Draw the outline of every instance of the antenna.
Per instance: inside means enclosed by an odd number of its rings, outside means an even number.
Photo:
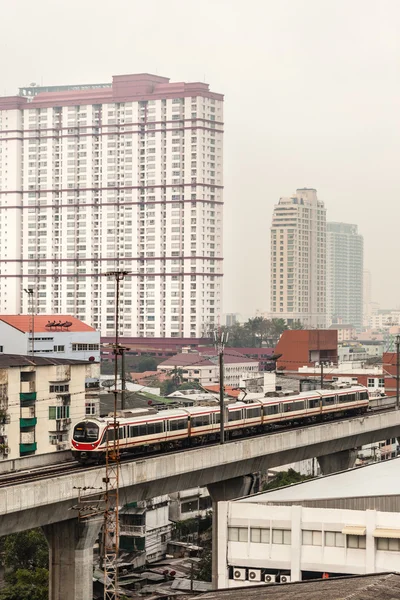
[[[34,292],[34,288],[24,288],[25,293],[27,293],[28,297],[28,307],[30,315],[29,324],[29,332],[31,336],[31,340],[30,351],[33,358],[34,356],[34,317],[35,313]]]

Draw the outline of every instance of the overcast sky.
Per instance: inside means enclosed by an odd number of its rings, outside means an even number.
[[[173,81],[207,81],[213,91],[225,93],[225,312],[238,312],[246,316],[269,307],[269,231],[273,206],[281,196],[291,195],[298,187],[315,187],[328,210],[328,219],[357,223],[365,241],[365,267],[371,270],[373,298],[384,307],[400,306],[400,126],[400,0],[140,0],[0,0],[0,94],[14,94],[18,87],[34,82],[46,85],[109,82],[113,74],[148,72],[170,77]]]

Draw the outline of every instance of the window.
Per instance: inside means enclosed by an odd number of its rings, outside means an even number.
[[[333,405],[335,401],[335,397],[333,396],[331,397],[327,397],[323,398],[323,406],[331,406]]]
[[[250,409],[246,409],[246,417],[247,419],[260,417],[260,408],[248,408]]]
[[[318,398],[314,399],[310,399],[308,402],[309,406],[310,409],[314,408],[318,408],[319,407],[320,399]]]
[[[379,386],[379,387],[383,387],[385,386],[385,382],[384,378],[379,378],[378,382]],[[1,348],[0,346],[0,351],[2,351]]]
[[[199,427],[206,426],[210,424],[210,419],[209,415],[202,415],[195,417],[191,418],[191,423],[192,427]]]
[[[173,419],[169,421],[170,427],[170,431],[174,431],[186,429],[187,427],[187,419]]]
[[[99,350],[99,344],[92,344],[74,343],[76,344],[72,344],[72,351],[83,351],[90,350],[94,351],[95,350]]]
[[[247,542],[248,540],[248,530],[247,528],[237,527],[229,527],[228,530],[228,541],[232,541]]]
[[[297,402],[291,402],[283,404],[283,411],[286,412],[290,412],[299,411],[304,409],[304,401],[299,401]]]
[[[400,539],[384,538],[377,538],[377,550],[400,552]]]
[[[50,385],[50,387],[49,389],[50,393],[62,393],[69,392],[69,385],[67,384],[63,384],[65,385]]]
[[[366,547],[366,537],[364,536],[352,535],[348,535],[347,538],[347,546],[348,548],[359,549],[365,549]]]
[[[264,406],[264,415],[274,415],[279,413],[279,404],[272,404],[274,405],[270,405]]]
[[[343,547],[345,546],[345,542],[344,535],[340,532],[336,532],[326,531],[325,534],[325,546],[328,547]]]
[[[3,353],[3,347],[4,346],[0,345],[0,353]]]
[[[241,412],[240,410],[236,410],[234,411],[229,411],[228,416],[228,420],[229,422],[236,421],[241,419]]]
[[[250,541],[254,543],[269,543],[270,541],[270,531],[269,529],[259,528],[251,528],[250,531]]]
[[[272,543],[275,544],[279,544],[290,545],[291,543],[291,531],[289,530],[277,529],[273,529],[272,532]]]
[[[68,406],[58,406],[56,407],[49,407],[49,420],[69,418],[70,414],[70,407]]]
[[[314,530],[303,530],[302,533],[302,545],[321,546],[322,544],[322,531]]]
[[[368,378],[367,383],[367,387],[370,388],[374,388],[375,383],[375,379],[373,378]]]
[[[85,414],[88,415],[95,415],[96,413],[96,403],[92,402],[89,402],[85,403]]]

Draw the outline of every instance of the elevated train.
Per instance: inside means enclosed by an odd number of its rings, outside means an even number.
[[[239,401],[226,406],[225,421],[225,431],[228,439],[242,435],[250,435],[270,431],[282,425],[305,424],[364,413],[368,410],[369,402],[368,390],[363,386],[350,386],[344,389],[315,390],[284,397],[267,397],[251,401],[247,403]],[[121,453],[140,454],[174,448],[180,448],[219,440],[220,424],[220,413],[219,406],[203,406],[174,409],[157,412],[152,409],[125,412],[124,416],[118,417],[119,447]],[[72,455],[80,462],[102,462],[105,458],[107,441],[113,441],[115,431],[112,418],[87,417],[75,425],[71,442]]]

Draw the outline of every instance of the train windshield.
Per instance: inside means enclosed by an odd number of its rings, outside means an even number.
[[[89,422],[81,422],[75,426],[73,435],[73,439],[78,442],[90,442],[94,441],[98,439],[99,431],[99,427],[95,423]]]

